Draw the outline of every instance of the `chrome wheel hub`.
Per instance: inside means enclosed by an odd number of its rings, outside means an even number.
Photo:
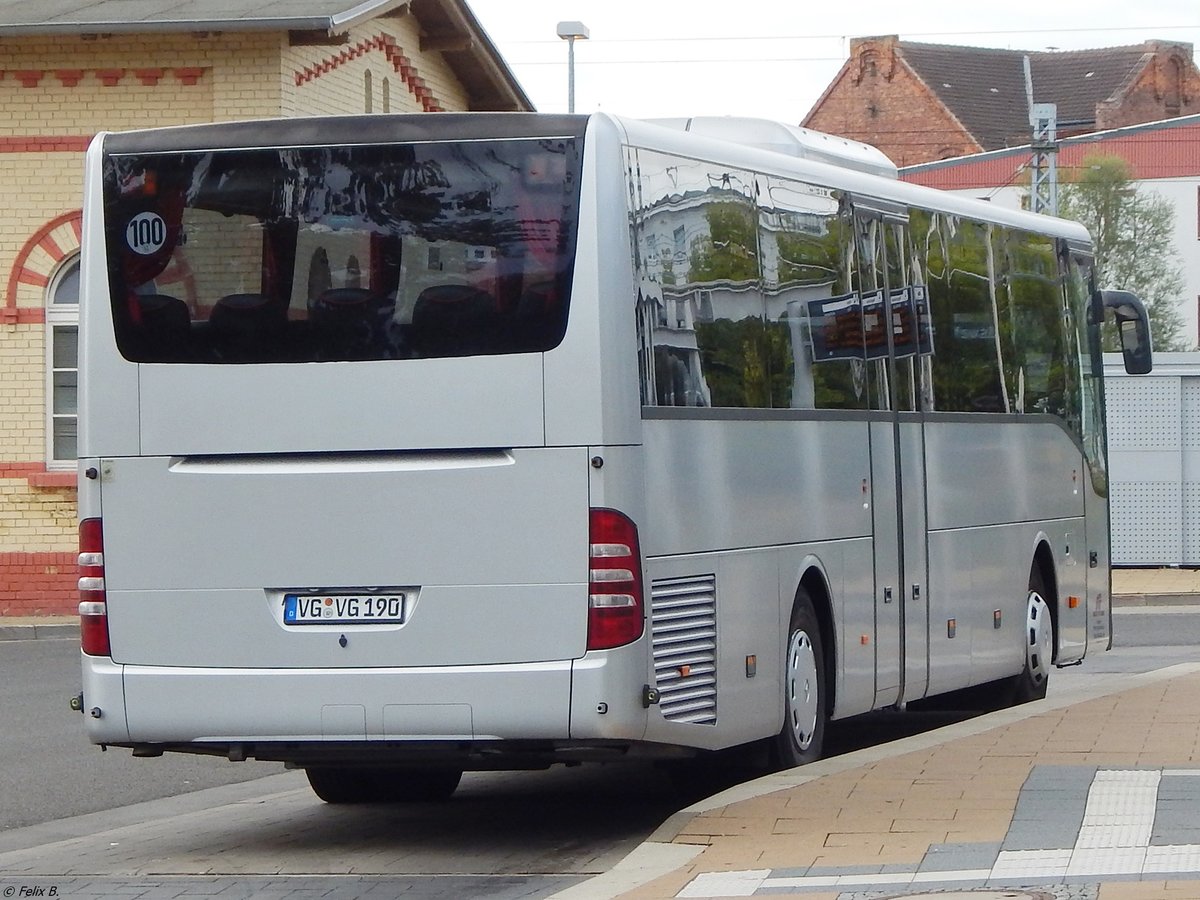
[[[794,743],[801,750],[807,750],[814,739],[821,700],[818,689],[817,660],[811,640],[806,632],[798,631],[792,634],[788,648],[786,674],[786,715]]]
[[[1036,685],[1040,685],[1048,678],[1053,656],[1053,630],[1049,608],[1043,597],[1036,591],[1031,591],[1028,600],[1026,630],[1027,628],[1027,667],[1032,682]]]

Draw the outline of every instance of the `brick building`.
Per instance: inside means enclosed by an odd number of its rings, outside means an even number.
[[[1200,79],[1191,44],[1149,41],[1140,45],[1077,51],[1031,52],[905,42],[894,35],[852,39],[849,58],[801,124],[806,127],[875,145],[900,167],[1027,144],[1031,138],[1024,63],[1028,57],[1035,103],[1056,103],[1059,138],[1200,113]]]
[[[68,0],[53,4],[0,2],[0,184],[6,200],[0,213],[0,275],[5,288],[0,318],[0,616],[74,612],[76,575],[75,450],[76,345],[83,152],[98,131],[248,118],[370,112],[391,113],[449,110],[531,110],[530,102],[463,0],[230,0],[216,5],[199,0],[169,5],[143,0]],[[177,280],[186,294],[186,271],[162,275]]]

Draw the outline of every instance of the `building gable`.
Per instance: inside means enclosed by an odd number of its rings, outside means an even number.
[[[407,17],[420,23],[418,46],[405,48],[404,55],[410,60],[417,55],[439,55],[465,92],[466,102],[454,108],[499,111],[530,111],[532,104],[464,0],[290,0],[286,5],[274,0],[225,0],[219,5],[201,0],[186,0],[165,5],[155,0],[60,0],[53,5],[0,1],[0,47],[10,38],[141,35],[145,36],[267,34],[286,35],[290,45],[325,46],[332,49],[328,60],[317,61],[326,67],[360,56],[363,29],[379,22]],[[408,63],[400,61],[395,72],[418,100],[417,109],[432,110],[444,108]],[[395,61],[385,45],[380,45],[390,65]]]
[[[887,37],[856,39],[852,44],[851,56],[801,124],[805,127],[867,143],[880,149],[898,166],[934,158],[947,158],[978,152],[981,148],[964,125],[896,50],[896,39]]]
[[[854,40],[843,73],[862,70],[872,58],[890,57],[889,70],[908,70],[926,86],[932,98],[926,108],[938,105],[965,130],[973,147],[949,155],[932,146],[939,141],[924,141],[922,157],[911,150],[904,155],[907,164],[1023,144],[1029,141],[1030,131],[1026,66],[1028,61],[1034,103],[1055,103],[1060,137],[1200,112],[1200,72],[1193,61],[1191,44],[1150,41],[1142,45],[1075,51],[1031,52],[906,42],[893,35]],[[900,144],[902,137],[915,129],[908,103],[887,103],[889,93],[902,94],[899,78],[847,85],[841,73],[803,122],[817,129],[834,125],[832,132],[881,146]],[[860,123],[864,113],[880,120],[870,126],[878,138],[836,127],[836,121]],[[879,115],[886,105],[898,107],[888,117]],[[917,129],[928,132],[924,119],[917,119]],[[825,114],[827,106],[836,106],[835,115]]]

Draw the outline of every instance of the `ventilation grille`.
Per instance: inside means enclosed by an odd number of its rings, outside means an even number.
[[[664,719],[675,722],[715,725],[717,715],[715,575],[707,575],[655,581],[651,584],[652,635],[656,685],[660,696],[659,707]]]

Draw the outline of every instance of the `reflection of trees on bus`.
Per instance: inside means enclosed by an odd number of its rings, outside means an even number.
[[[759,268],[756,248],[757,244],[754,224],[749,208],[730,202],[718,202],[705,206],[705,216],[708,226],[708,237],[696,239],[691,249],[689,282],[732,281],[758,281]]]
[[[1067,304],[1064,281],[1053,241],[1038,235],[914,211],[910,222],[914,240],[923,251],[935,336],[933,376],[937,410],[1024,413],[1049,413],[1063,418],[1078,430],[1082,412],[1074,398],[1080,375],[1077,317],[1086,313]]]
[[[1064,268],[1053,239],[1016,229],[918,209],[886,222],[853,213],[853,203],[840,192],[773,176],[736,175],[738,185],[757,178],[760,190],[752,195],[730,188],[734,176],[665,158],[643,167],[690,178],[691,189],[662,196],[638,215],[644,279],[664,286],[652,350],[661,382],[657,401],[674,405],[838,409],[888,406],[887,323],[891,323],[896,351],[896,401],[901,409],[954,412],[1056,415],[1080,432],[1084,415],[1077,397],[1087,312],[1080,301],[1067,302]]]

